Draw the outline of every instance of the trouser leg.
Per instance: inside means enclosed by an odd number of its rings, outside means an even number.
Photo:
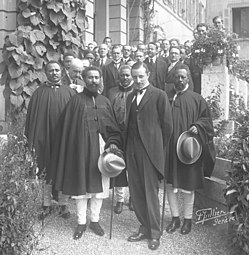
[[[193,213],[193,207],[194,203],[195,193],[193,190],[191,193],[184,193],[183,191],[184,205],[184,218],[187,219],[192,219]]]
[[[139,137],[134,136],[133,142],[130,139],[127,151],[127,166],[129,177],[129,187],[133,205],[135,213],[141,225],[139,232],[149,236],[149,238],[160,238],[160,209],[158,195],[158,190],[159,184],[157,171],[151,162],[145,149]]]
[[[76,202],[77,218],[78,224],[82,224],[80,225],[86,224],[86,219],[87,203],[88,199],[83,198],[81,199],[77,199],[75,200]]]
[[[169,184],[166,186],[168,202],[170,207],[172,217],[179,217],[179,213],[178,198],[178,193],[174,193],[173,190],[173,188],[171,184]]]
[[[118,202],[124,202],[125,188],[126,187],[116,187],[115,190],[117,201]]]
[[[98,222],[99,220],[100,211],[102,206],[103,199],[102,198],[100,199],[101,198],[92,197],[90,200],[90,218],[91,222]]]

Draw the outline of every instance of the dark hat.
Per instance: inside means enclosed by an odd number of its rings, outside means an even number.
[[[196,162],[199,158],[201,156],[202,150],[202,146],[201,141],[199,136],[191,132],[187,131],[185,131],[179,136],[176,147],[177,155],[180,161],[185,164],[192,164]]]
[[[120,153],[120,150],[117,150],[117,153],[113,153],[108,151],[104,151],[99,157],[98,162],[98,167],[101,173],[105,176],[111,178],[118,176],[125,168],[126,166],[122,153]]]

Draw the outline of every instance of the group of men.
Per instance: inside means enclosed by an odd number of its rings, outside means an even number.
[[[206,101],[197,93],[193,91],[194,86],[188,66],[180,61],[180,47],[172,45],[169,50],[169,60],[159,55],[158,43],[148,43],[148,57],[142,61],[140,57],[146,52],[138,49],[137,62],[129,57],[130,47],[124,46],[122,51],[120,46],[112,46],[111,53],[112,58],[108,57],[108,44],[100,44],[99,49],[100,59],[92,62],[85,58],[81,60],[70,54],[65,54],[63,59],[64,67],[63,72],[58,62],[50,61],[46,66],[47,82],[39,87],[33,94],[28,109],[25,132],[30,146],[37,154],[39,171],[45,172],[47,182],[44,186],[43,217],[47,215],[51,207],[52,189],[58,192],[58,202],[60,206],[60,215],[65,218],[71,216],[66,204],[69,195],[76,200],[78,223],[73,236],[74,240],[81,238],[87,227],[87,206],[90,199],[90,221],[89,228],[100,237],[105,233],[98,221],[103,199],[109,197],[110,180],[101,174],[98,168],[98,158],[103,151],[115,152],[118,148],[124,152],[127,169],[115,178],[117,197],[116,213],[121,213],[123,204],[123,187],[127,185],[127,178],[133,208],[140,225],[138,232],[129,237],[128,241],[137,242],[148,238],[148,248],[155,251],[159,246],[162,233],[160,222],[160,205],[158,195],[160,182],[164,180],[173,221],[165,228],[168,233],[174,233],[181,225],[178,204],[178,193],[182,191],[184,199],[184,218],[180,233],[187,234],[191,231],[195,190],[203,187],[204,176],[210,176],[213,168],[215,155],[213,143],[213,130],[212,121]]]

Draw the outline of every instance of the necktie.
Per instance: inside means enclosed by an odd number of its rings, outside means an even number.
[[[117,70],[119,68],[120,62],[114,62],[114,66]]]
[[[101,59],[100,62],[100,67],[104,66],[103,65],[103,59]]]
[[[150,60],[150,64],[153,64],[154,63],[152,57]]]

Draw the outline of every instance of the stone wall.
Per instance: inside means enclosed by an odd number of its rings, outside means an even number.
[[[218,86],[221,90],[220,99],[220,107],[222,114],[220,118],[227,120],[229,119],[229,106],[231,97],[231,93],[240,97],[244,104],[246,109],[248,109],[248,84],[247,82],[236,77],[228,72],[228,68],[223,64],[215,66],[211,64],[211,65],[204,67],[202,78],[202,89],[201,93],[204,98],[210,96],[213,90],[217,90]],[[238,104],[240,103],[238,100]]]

